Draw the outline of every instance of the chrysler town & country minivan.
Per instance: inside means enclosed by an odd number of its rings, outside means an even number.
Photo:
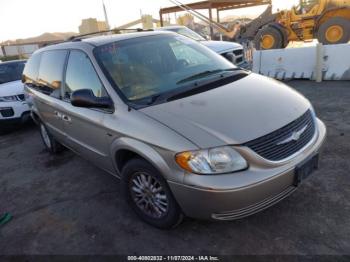
[[[193,40],[177,34],[168,32],[144,32],[84,38],[46,47],[35,52],[26,65],[23,78],[27,94],[31,99],[32,116],[39,125],[44,144],[51,153],[58,152],[64,145],[101,168],[121,179],[121,189],[132,208],[147,223],[160,228],[169,228],[178,224],[184,216],[201,219],[232,220],[251,215],[276,203],[290,194],[317,168],[319,152],[326,135],[325,125],[317,118],[310,102],[300,94],[282,83],[238,68],[218,54]]]

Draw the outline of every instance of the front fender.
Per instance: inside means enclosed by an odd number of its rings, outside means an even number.
[[[141,141],[132,138],[126,137],[116,139],[111,146],[111,156],[114,156],[113,160],[113,164],[120,177],[121,172],[118,168],[116,161],[116,156],[120,150],[127,150],[132,152],[140,156],[146,160],[154,166],[163,176],[166,180],[181,183],[183,183],[184,175],[184,171],[177,166],[174,160],[173,153],[163,149],[155,149],[151,146]]]
[[[317,32],[318,31],[320,26],[330,18],[335,16],[342,17],[348,19],[350,19],[350,7],[348,6],[341,6],[339,7],[336,6],[332,7],[328,7],[316,20],[315,32]]]

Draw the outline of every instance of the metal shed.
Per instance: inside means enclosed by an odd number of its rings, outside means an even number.
[[[235,9],[271,4],[271,0],[211,0],[207,1],[203,1],[197,2],[181,5],[172,6],[172,7],[161,8],[159,12],[160,16],[160,22],[163,27],[163,15],[166,14],[184,11],[184,9],[190,8],[196,10],[208,10],[209,14],[209,19],[213,21],[212,16],[213,8],[217,13],[217,22],[220,23],[220,11],[230,10]],[[213,36],[213,28],[214,27],[210,26],[211,36]]]

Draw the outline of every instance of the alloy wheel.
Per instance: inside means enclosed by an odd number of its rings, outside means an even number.
[[[138,172],[132,175],[129,187],[131,193],[132,199],[140,210],[147,215],[153,218],[162,218],[167,214],[168,210],[168,199],[166,194],[160,182],[154,177],[146,173],[142,172]]]

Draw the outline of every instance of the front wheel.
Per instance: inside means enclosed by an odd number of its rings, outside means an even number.
[[[266,26],[262,28],[258,31],[258,32],[254,39],[255,48],[258,50],[279,49],[284,48],[285,46],[283,39],[282,33],[277,29],[274,27],[270,26]]]
[[[317,35],[318,41],[324,45],[337,44],[345,43],[349,42],[350,38],[350,21],[344,18],[340,17],[333,17],[328,20],[322,24],[319,28]]]
[[[159,228],[166,229],[172,228],[180,224],[183,218],[181,210],[173,196],[165,180],[159,172],[153,166],[143,159],[136,158],[129,161],[122,170],[122,184],[124,193],[127,200],[135,212],[142,220],[151,225]]]

